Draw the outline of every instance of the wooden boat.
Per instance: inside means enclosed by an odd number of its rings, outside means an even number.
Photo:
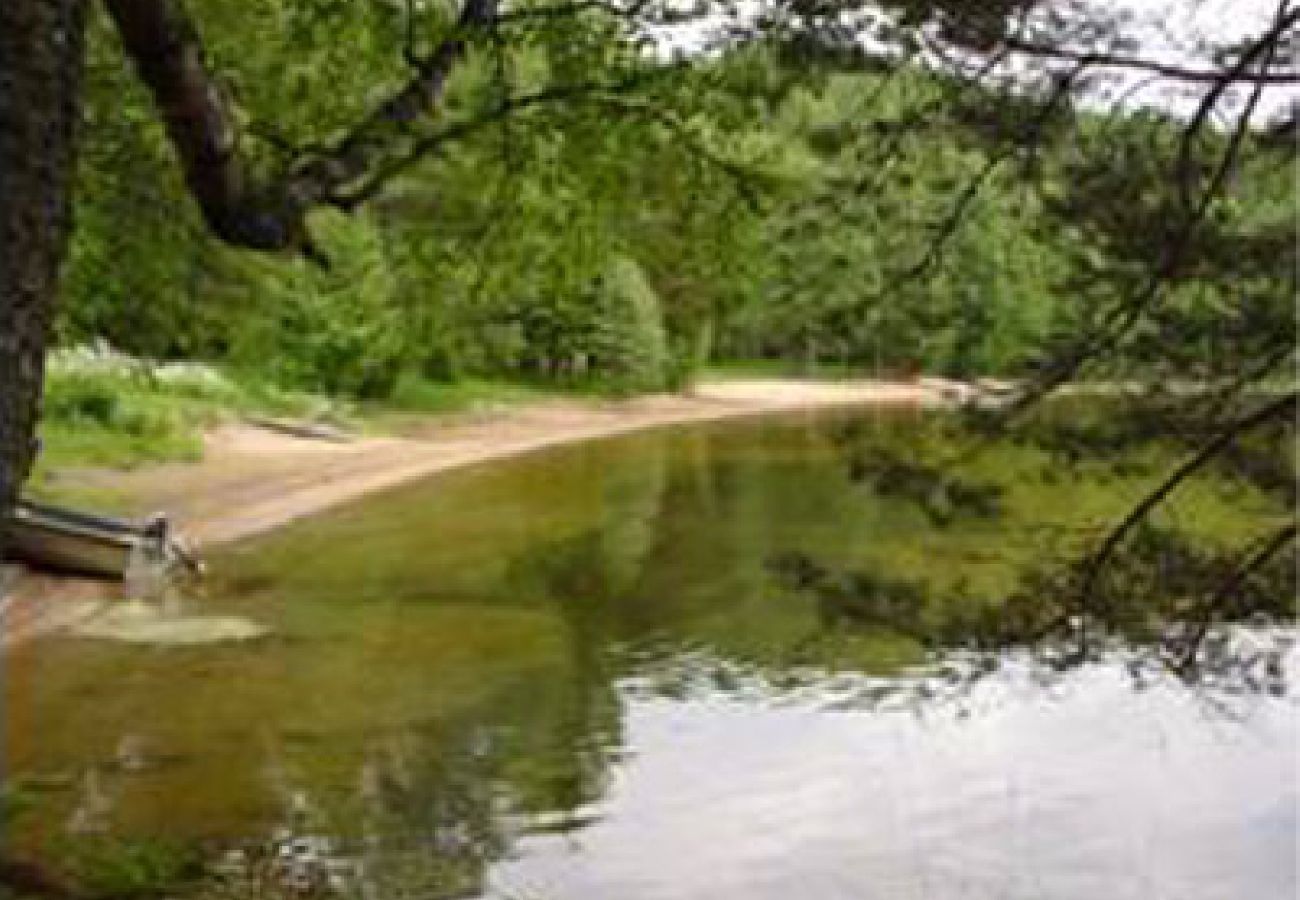
[[[198,572],[202,568],[187,547],[172,534],[166,515],[158,514],[140,521],[70,510],[21,499],[16,505],[9,524],[8,556],[39,567],[96,576],[121,578],[125,575],[133,553],[139,548],[164,561],[167,566],[179,564]]]

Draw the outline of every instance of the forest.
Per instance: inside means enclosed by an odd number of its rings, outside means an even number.
[[[911,66],[879,71],[793,41],[747,45],[642,87],[637,95],[524,108],[499,121],[481,121],[495,91],[529,94],[597,63],[617,77],[628,65],[593,25],[586,44],[544,32],[518,52],[475,56],[449,87],[447,120],[472,122],[472,133],[409,166],[365,207],[350,214],[323,210],[313,223],[321,259],[258,256],[209,239],[150,103],[103,14],[91,21],[84,142],[77,177],[75,221],[56,333],[63,347],[101,340],[132,356],[214,362],[246,378],[343,397],[382,400],[412,382],[487,378],[631,392],[680,387],[706,366],[729,361],[767,361],[788,372],[842,371],[874,376],[919,371],[962,377],[1029,375],[1100,310],[1137,290],[1151,249],[1143,233],[1160,213],[1182,130],[1169,114],[1147,110],[1116,113],[1069,98],[1040,114],[1028,97],[1019,111],[981,86]],[[1199,248],[1211,277],[1185,277],[1106,364],[1148,371],[1176,366],[1182,379],[1213,378],[1254,352],[1251,335],[1291,332],[1293,181],[1288,151],[1252,134],[1228,196],[1214,204],[1214,227],[1243,250]],[[276,128],[242,135],[251,153],[272,157],[364,109],[373,72],[390,65],[404,25],[399,9],[381,4],[263,4],[250,16],[242,4],[213,2],[198,9],[220,75],[248,120]],[[1008,150],[1017,130],[1033,144]]]

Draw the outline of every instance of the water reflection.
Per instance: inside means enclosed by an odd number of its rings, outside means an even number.
[[[210,863],[205,890],[236,897],[334,891],[376,897],[714,898],[747,897],[1291,897],[1295,883],[1294,650],[1258,670],[1264,690],[1195,692],[1121,648],[1068,671],[1038,666],[1025,651],[982,655],[969,646],[982,604],[1014,582],[1023,563],[1048,551],[1044,535],[1071,533],[1054,507],[1044,527],[1039,496],[1011,491],[999,496],[999,515],[939,523],[905,498],[869,490],[846,473],[832,422],[804,419],[651,434],[537,455],[513,464],[461,472],[308,522],[215,561],[223,575],[209,604],[271,625],[279,637],[255,646],[141,650],[71,639],[35,645],[6,661],[6,747],[13,786],[31,801],[12,834],[21,853],[57,859],[79,808],[105,841],[159,835],[198,841]],[[772,572],[771,560],[804,556],[833,571],[869,573],[880,596],[849,616]],[[1111,483],[1053,487],[1082,529],[1124,502]],[[1224,510],[1207,490],[1202,511],[1223,522]],[[1234,631],[1239,642],[1268,636]]]
[[[1294,705],[1254,695],[1229,711],[1205,704],[1165,674],[1139,692],[1123,667],[1091,666],[1044,686],[1033,666],[1010,663],[998,675],[924,705],[891,682],[849,677],[778,691],[751,677],[723,689],[694,662],[668,698],[634,680],[625,687],[627,739],[634,751],[602,804],[599,823],[570,839],[530,836],[490,872],[491,896],[674,898],[741,897],[1023,898],[1288,897],[1294,894],[1295,791],[1286,756],[1294,747]]]

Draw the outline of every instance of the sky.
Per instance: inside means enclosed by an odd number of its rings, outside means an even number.
[[[1166,34],[1165,40],[1175,43],[1192,37],[1209,35],[1229,39],[1246,36],[1265,27],[1277,8],[1276,0],[1092,0],[1092,4],[1100,9],[1126,10],[1145,23],[1153,41],[1161,42],[1161,31]]]
[[[1133,16],[1132,26],[1126,30],[1142,42],[1142,55],[1162,62],[1192,64],[1205,62],[1196,52],[1196,43],[1207,38],[1219,43],[1250,37],[1263,31],[1277,12],[1278,0],[1091,0],[1092,5],[1101,10],[1121,11]],[[1268,87],[1261,98],[1260,117],[1266,119],[1300,100],[1300,87]],[[1134,101],[1173,107],[1178,113],[1193,110],[1204,87],[1198,87],[1194,93],[1178,98],[1149,89],[1135,94]],[[1136,79],[1128,79],[1121,90],[1135,86]]]
[[[1167,63],[1206,67],[1210,63],[1197,52],[1197,45],[1207,39],[1219,43],[1245,38],[1263,31],[1276,13],[1278,0],[1086,0],[1089,6],[1103,13],[1122,13],[1131,17],[1123,32],[1139,41],[1141,57]],[[1123,95],[1127,105],[1157,107],[1182,115],[1191,115],[1207,87],[1203,84],[1171,91],[1169,82],[1141,86],[1148,76],[1114,70],[1104,92],[1095,95],[1101,103]],[[705,21],[659,31],[661,45],[687,52],[704,44],[713,25]],[[1256,121],[1265,121],[1300,101],[1300,87],[1268,87],[1261,98]],[[764,0],[735,0],[742,18],[761,8]],[[1226,98],[1219,112],[1230,115],[1234,98],[1239,105],[1245,98],[1244,90]]]

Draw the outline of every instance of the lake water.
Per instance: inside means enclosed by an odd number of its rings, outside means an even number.
[[[21,852],[56,857],[72,843],[147,840],[194,843],[226,873],[228,896],[276,895],[311,886],[371,897],[480,897],[547,900],[819,898],[1289,900],[1297,890],[1297,698],[1287,679],[1260,691],[1196,689],[1118,655],[1050,675],[1017,648],[988,661],[927,653],[915,636],[843,620],[774,575],[772,560],[800,552],[832,566],[997,591],[1025,561],[1045,556],[1119,507],[1122,484],[1055,483],[1026,470],[997,518],[947,523],[848,478],[839,442],[845,419],[823,415],[666,430],[545,452],[454,473],[349,506],[222,553],[204,606],[270,625],[274,638],[244,645],[152,649],[61,637],[26,646],[5,662],[6,773],[27,807],[11,822],[10,840]],[[1179,515],[1218,523],[1229,495],[1214,485],[1192,491]],[[865,417],[866,427],[905,438],[915,421]],[[1014,454],[989,465],[1025,467]]]

